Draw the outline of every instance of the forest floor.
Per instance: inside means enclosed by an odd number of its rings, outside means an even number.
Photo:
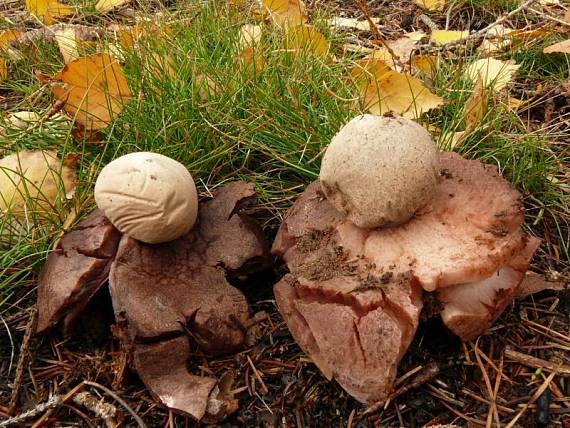
[[[324,38],[284,47],[284,32],[249,2],[131,1],[102,14],[91,0],[67,1],[72,13],[57,21],[83,29],[75,48],[81,56],[108,50],[118,56],[134,99],[97,130],[78,126],[51,90],[51,79],[69,59],[52,35],[60,24],[32,17],[22,0],[3,0],[0,9],[0,57],[7,68],[0,71],[0,157],[31,150],[53,150],[77,171],[74,198],[60,201],[47,218],[19,220],[7,213],[0,220],[0,428],[22,415],[20,426],[107,426],[100,415],[73,400],[81,390],[116,407],[118,426],[137,426],[128,411],[136,413],[150,427],[208,426],[168,410],[151,397],[135,373],[125,369],[126,354],[110,329],[114,321],[109,293],[102,287],[81,317],[75,337],[65,338],[56,330],[41,336],[33,336],[37,276],[52,246],[77,220],[94,208],[93,186],[99,170],[112,159],[133,151],[155,151],[176,159],[189,168],[203,198],[221,185],[237,179],[254,182],[260,199],[252,211],[272,240],[287,210],[306,185],[317,178],[323,150],[344,123],[371,107],[362,101],[361,87],[348,79],[351,68],[368,53],[388,48],[400,56],[398,67],[417,77],[443,105],[432,109],[418,103],[415,118],[431,132],[440,147],[492,165],[521,192],[526,212],[526,231],[543,241],[529,269],[566,288],[570,279],[570,46],[548,54],[544,49],[570,38],[570,5],[555,1],[465,0],[446,2],[442,9],[431,10],[411,0],[384,1],[318,0],[307,3],[306,18]],[[189,365],[219,377],[230,375],[239,407],[215,426],[306,427],[417,427],[439,425],[528,427],[535,426],[570,427],[570,290],[545,291],[516,300],[487,332],[473,342],[463,343],[445,330],[438,319],[423,322],[399,367],[395,393],[381,408],[371,409],[349,397],[336,382],[326,380],[292,338],[276,306],[271,287],[287,270],[279,263],[240,286],[258,319],[254,343],[239,353],[223,358],[207,358],[196,348]],[[481,93],[469,75],[469,64],[492,57],[508,70],[489,77]],[[262,23],[263,38],[255,41],[262,63],[245,56],[243,25]],[[294,17],[298,1],[281,2],[280,13]],[[27,120],[14,125],[14,113],[34,112]],[[415,67],[411,54],[426,60],[428,67]],[[148,31],[146,41],[120,43]],[[479,93],[474,115],[465,109]],[[18,54],[10,40],[9,32],[17,32]],[[454,31],[467,31],[459,41]],[[443,41],[433,37],[441,29]]]

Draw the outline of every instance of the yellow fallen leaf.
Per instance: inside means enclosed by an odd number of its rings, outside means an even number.
[[[530,30],[514,30],[508,34],[508,35],[514,39],[519,39],[523,41],[531,40],[539,38],[551,34],[551,31],[544,28],[537,28]]]
[[[362,91],[367,86],[378,79],[383,75],[391,70],[384,60],[383,55],[378,55],[376,50],[362,60],[355,61],[354,66],[349,71],[349,75]]]
[[[65,63],[67,63],[78,58],[79,57],[78,48],[76,37],[75,26],[64,26],[54,32],[54,36],[59,48]]]
[[[4,31],[0,31],[0,51],[7,49],[11,41],[16,39],[23,34],[25,34],[21,31],[15,30],[2,30]]]
[[[351,53],[368,54],[374,51],[374,49],[370,48],[367,47],[362,45],[350,43],[345,43],[347,44],[343,44],[343,50],[345,53],[349,52]]]
[[[483,84],[483,80],[481,76],[479,76],[476,82],[473,92],[464,105],[463,113],[466,124],[466,130],[473,131],[481,122],[486,112],[487,104],[487,93]]]
[[[28,128],[29,125],[39,121],[41,117],[38,113],[30,111],[20,111],[18,112],[11,112],[6,114],[6,121],[8,126],[13,128],[24,129]]]
[[[487,93],[483,84],[483,80],[481,76],[479,76],[476,82],[473,92],[466,102],[463,109],[463,116],[465,123],[465,130],[454,134],[452,138],[451,148],[454,148],[462,142],[478,128],[482,121],[487,111]]]
[[[422,113],[438,107],[444,104],[444,100],[440,97],[433,93],[418,79],[406,73],[399,73],[394,71],[390,71],[383,76],[378,82],[378,87],[369,87],[367,94],[377,97],[377,101],[372,101],[368,108],[370,113],[379,115],[391,111],[408,118],[418,118]]]
[[[75,189],[76,179],[75,172],[69,167],[62,165],[54,151],[23,151],[0,159],[0,215],[9,213],[18,218],[26,217],[32,220],[37,219],[37,215],[43,216],[52,214],[57,203],[71,197]]]
[[[96,10],[101,13],[105,13],[110,11],[115,8],[123,5],[129,2],[131,0],[100,0],[96,3],[95,8]]]
[[[269,15],[274,23],[283,28],[294,27],[306,23],[307,19],[307,14],[305,6],[302,0],[262,0],[262,5],[264,9]]]
[[[359,20],[355,18],[334,17],[328,21],[328,25],[333,28],[342,29],[354,29],[360,31],[371,31],[370,24],[368,20]],[[371,19],[374,24],[378,24],[381,19],[373,17]]]
[[[0,32],[0,54],[7,50],[10,41],[16,39],[22,32],[11,30],[5,30]],[[0,84],[8,78],[8,68],[6,63],[4,59],[0,57]]]
[[[265,63],[264,59],[260,52],[256,49],[252,47],[246,47],[241,53],[238,59],[241,63],[247,70],[256,74],[261,73],[264,67]]]
[[[407,64],[410,60],[411,55],[417,45],[417,42],[425,36],[425,33],[419,31],[415,32],[409,33],[398,39],[386,42],[387,47],[382,46],[369,52],[365,59],[378,59],[384,61],[390,68],[399,70],[401,64]]]
[[[397,54],[399,60],[403,63],[408,63],[411,55],[417,45],[418,41],[422,39],[426,34],[422,32],[412,32],[414,33],[409,33],[398,39],[391,41],[387,41],[386,44],[395,54]]]
[[[431,40],[437,44],[440,45],[457,41],[462,39],[468,36],[470,32],[466,31],[442,30],[433,30],[431,36]]]
[[[133,26],[113,24],[106,28],[113,33],[116,40],[120,48],[127,50],[135,48],[135,43],[142,33],[142,26],[138,24]]]
[[[554,53],[566,53],[566,54],[570,53],[570,39],[563,41],[544,48],[543,53],[547,54]]]
[[[26,7],[29,12],[40,20],[46,25],[50,25],[56,22],[56,18],[59,18],[75,14],[72,8],[55,0],[25,0]]]
[[[101,53],[80,58],[67,64],[62,71],[55,75],[53,79],[62,83],[55,83],[52,87],[52,91],[60,100],[65,102],[64,110],[73,116],[76,122],[89,129],[101,129],[106,127],[123,109],[132,96],[126,79],[119,64],[108,53]]]
[[[174,67],[174,63],[171,57],[166,55],[162,55],[156,52],[151,52],[147,57],[147,64],[148,68],[157,79],[162,80],[166,76],[173,78],[177,75]]]
[[[25,33],[23,31],[15,30],[5,30],[0,32],[0,55],[4,56],[9,59],[16,61],[23,60],[23,55],[14,48],[10,46],[10,42],[16,39]]]
[[[221,91],[219,86],[208,74],[204,73],[195,76],[194,81],[194,87],[198,90],[198,95],[201,101],[206,101],[213,96],[217,95]]]
[[[531,30],[521,30],[511,29],[498,24],[498,25],[490,29],[487,36],[479,46],[478,51],[488,55],[495,53],[511,46],[512,45],[539,38],[545,36],[549,32],[543,28],[539,28]]]
[[[469,134],[467,131],[459,131],[452,133],[451,137],[450,148],[451,149],[452,149],[458,146],[466,139]]]
[[[49,117],[45,117],[33,111],[19,111],[6,113],[3,119],[0,119],[0,137],[6,137],[10,139],[18,138],[20,130],[26,130],[41,129],[42,125],[44,130],[49,129],[50,135],[57,138],[66,136],[70,127],[68,122],[65,117],[58,113]]]
[[[381,60],[369,60],[359,64],[350,71],[351,76],[358,84],[364,108],[372,114],[381,115],[388,112],[392,112],[410,118],[417,118],[423,113],[444,104],[444,99],[434,94],[424,85],[422,81],[406,73],[399,73],[389,69]]]
[[[396,62],[387,48],[383,47],[378,47],[370,52],[361,60],[356,62],[362,65],[366,64],[366,61],[380,61],[392,69],[396,69],[398,66],[398,62],[400,58],[396,53]]]
[[[507,101],[507,106],[510,110],[515,111],[517,110],[525,104],[528,102],[524,101],[514,97],[509,97]]]
[[[118,50],[118,48],[125,50],[131,50],[137,48],[141,48],[142,45],[152,45],[153,48],[160,47],[164,47],[164,42],[172,38],[174,31],[171,25],[144,19],[140,19],[138,23],[134,25],[130,25],[112,24],[107,27],[107,31],[113,33],[115,41],[113,50]]]
[[[568,8],[565,13],[563,19],[565,22],[570,24],[570,8]]]
[[[437,56],[425,55],[416,55],[411,58],[410,63],[411,67],[416,69],[429,76],[433,76],[437,70],[439,61],[439,59]]]
[[[487,33],[486,37],[481,44],[477,50],[481,52],[487,54],[491,54],[499,51],[509,46],[512,42],[512,37],[506,37],[516,30],[514,30],[506,27],[500,24],[490,29]]]
[[[8,78],[8,69],[5,61],[3,60],[5,59],[0,58],[0,84]]]
[[[239,46],[243,49],[257,45],[260,41],[262,36],[262,27],[258,25],[244,24],[240,30],[239,40],[238,42]]]
[[[124,49],[117,43],[109,43],[100,50],[107,53],[121,63],[125,62],[126,59],[124,53]]]
[[[422,31],[412,31],[414,32],[405,33],[404,36],[405,37],[409,39],[417,42],[426,37],[426,33],[425,33]]]
[[[323,34],[316,30],[313,26],[307,25],[297,25],[299,26],[291,27],[287,33],[285,43],[287,49],[298,51],[310,51],[316,56],[323,56],[329,51],[329,45]]]
[[[484,58],[476,61],[470,64],[465,70],[465,74],[471,81],[476,81],[479,75],[481,76],[484,87],[492,87],[493,90],[498,91],[505,87],[512,79],[521,65],[517,65],[512,61],[502,61],[492,58]]]
[[[420,6],[428,10],[433,11],[442,11],[445,5],[445,0],[414,0],[415,3]]]

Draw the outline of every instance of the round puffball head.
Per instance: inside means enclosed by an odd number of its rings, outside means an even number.
[[[326,196],[336,209],[344,213],[351,222],[362,228],[374,228],[386,225],[395,225],[407,221],[416,211],[430,200],[435,190],[438,179],[438,150],[428,132],[414,121],[399,117],[363,115],[354,118],[343,127],[332,140],[323,157],[320,173],[321,185]]]
[[[137,152],[118,157],[103,168],[97,179],[94,192],[96,204],[118,230],[140,241],[151,244],[171,241],[187,233],[196,221],[198,209],[197,191],[191,174],[182,164],[168,157],[156,153],[144,152]]]

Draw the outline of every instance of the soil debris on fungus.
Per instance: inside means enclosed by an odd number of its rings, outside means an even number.
[[[437,307],[445,325],[463,340],[469,340],[484,332],[512,300],[540,241],[522,233],[523,214],[518,192],[492,168],[475,161],[464,160],[459,154],[442,152],[437,156],[445,177],[439,180],[432,198],[408,221],[397,226],[371,229],[357,227],[327,200],[319,196],[321,183],[315,182],[309,185],[290,210],[277,234],[272,251],[286,262],[291,272],[274,287],[277,304],[295,339],[328,379],[335,378],[346,391],[361,402],[372,403],[386,399],[391,392],[398,364],[415,334],[423,304],[422,289],[435,294],[436,304],[430,304],[431,311]],[[333,272],[321,278],[313,275],[313,265],[330,256],[340,246],[344,255]],[[298,246],[319,231],[327,231],[327,246],[315,246],[311,252]]]
[[[414,121],[401,117],[364,114],[353,118],[334,136],[323,157],[319,178],[323,190],[332,205],[357,226],[367,228],[398,224],[408,220],[416,210],[427,203],[432,195],[437,183],[438,159],[437,149],[428,131]]]
[[[116,318],[126,326],[126,333],[121,338],[134,354],[134,367],[150,392],[168,407],[200,419],[206,414],[217,381],[214,377],[192,375],[187,367],[192,342],[208,355],[220,355],[237,350],[243,346],[249,324],[249,307],[244,295],[229,283],[227,277],[247,275],[265,267],[269,249],[260,228],[252,218],[240,211],[243,201],[255,197],[253,185],[243,182],[235,182],[227,185],[214,194],[214,198],[200,203],[197,223],[187,234],[171,242],[151,245],[138,241],[117,231],[100,211],[95,211],[61,240],[60,248],[51,253],[40,276],[38,296],[39,322],[38,332],[42,332],[72,314],[78,315],[98,288],[109,278],[110,293]],[[225,401],[216,398],[215,410],[218,417],[226,416],[222,409],[236,409],[230,398]],[[62,288],[61,278],[66,278]]]

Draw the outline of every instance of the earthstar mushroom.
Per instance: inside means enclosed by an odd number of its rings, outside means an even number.
[[[414,121],[400,117],[378,116],[366,114],[352,119],[333,138],[323,158],[320,173],[320,182],[327,199],[351,221],[359,227],[372,228],[390,224],[399,224],[409,219],[417,209],[426,204],[432,196],[437,185],[438,171],[438,151],[428,132]]]
[[[463,340],[471,340],[485,331],[511,302],[540,240],[525,235],[521,228],[524,218],[519,193],[491,167],[475,160],[467,160],[455,153],[436,153],[437,160],[424,171],[439,163],[437,184],[428,200],[418,209],[414,209],[415,196],[401,205],[416,211],[408,221],[389,227],[366,228],[354,224],[365,218],[373,218],[374,205],[365,199],[366,193],[349,208],[356,206],[368,216],[356,217],[352,214],[358,210],[339,210],[338,193],[327,193],[333,180],[344,180],[341,189],[359,182],[348,178],[355,177],[369,187],[362,187],[374,198],[391,190],[380,183],[381,191],[372,188],[377,177],[376,163],[348,153],[336,157],[334,173],[325,172],[328,185],[317,182],[310,184],[287,213],[274,241],[272,252],[286,262],[290,273],[273,287],[277,305],[295,340],[328,379],[335,378],[347,392],[361,402],[370,403],[385,400],[390,394],[399,362],[409,347],[419,323],[425,292],[433,292],[443,324]],[[358,117],[349,123],[381,124],[379,128],[389,129],[392,142],[409,132],[408,122],[393,118],[365,119]],[[380,199],[375,199],[383,213],[390,212],[391,206]],[[366,138],[382,141],[386,136],[369,134]],[[406,194],[396,193],[386,198],[407,198]],[[378,162],[382,156],[365,151]],[[352,173],[368,164],[368,169]]]
[[[249,322],[249,306],[243,293],[228,282],[232,278],[244,278],[266,266],[268,246],[258,224],[242,210],[245,202],[255,197],[254,185],[243,182],[232,182],[216,191],[212,199],[200,202],[199,218],[190,231],[172,242],[149,244],[121,234],[98,209],[79,222],[73,230],[65,235],[50,254],[41,272],[38,285],[38,334],[62,322],[67,331],[99,289],[109,283],[110,296],[117,323],[114,330],[133,357],[134,368],[150,392],[168,407],[199,419],[206,415],[222,418],[236,406],[231,395],[221,394],[214,377],[193,375],[188,369],[188,359],[197,345],[206,355],[218,355],[237,350],[243,346]]]
[[[152,244],[171,241],[187,233],[193,226],[197,218],[198,202],[197,192],[192,176],[182,164],[168,157],[156,153],[144,152],[136,152],[119,157],[104,167],[98,177],[94,190],[96,204],[118,230],[140,241]]]

